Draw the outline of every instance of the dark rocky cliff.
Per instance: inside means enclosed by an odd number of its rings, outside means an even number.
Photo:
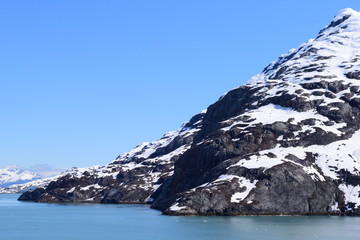
[[[360,136],[360,13],[345,8],[319,34],[316,39],[311,40],[294,49],[266,67],[262,73],[252,78],[249,83],[227,93],[216,102],[208,107],[207,111],[194,117],[191,121],[180,129],[155,142],[142,145],[123,155],[109,165],[82,171],[77,175],[65,176],[43,188],[24,193],[19,199],[47,202],[70,201],[152,203],[152,207],[161,210],[166,214],[183,215],[193,214],[214,215],[271,214],[360,214],[360,147],[358,143]]]

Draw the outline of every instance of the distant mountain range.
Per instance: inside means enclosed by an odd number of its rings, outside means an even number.
[[[121,155],[108,165],[79,170],[76,174],[65,174],[43,187],[23,193],[18,199],[43,202],[147,203],[169,215],[214,215],[327,214],[360,215],[360,13],[350,9],[344,9],[312,39],[278,58],[246,84],[230,91],[179,129],[154,142],[141,144],[129,152]],[[265,40],[272,36],[263,36]]]
[[[42,178],[39,174],[30,172],[30,171],[14,167],[10,168],[4,168],[0,169],[0,172],[3,172],[3,182],[5,183],[0,186],[0,194],[8,194],[21,193],[29,190],[47,186],[47,185],[53,181],[57,181],[60,178],[64,176],[71,176],[73,177],[80,176],[86,171],[88,171],[93,168],[98,169],[98,165],[90,168],[78,168],[74,167],[54,176]],[[21,180],[12,181],[16,179],[20,179]]]
[[[11,168],[0,168],[0,187],[7,187],[14,184],[19,184],[26,183],[31,181],[36,180],[41,178],[41,176],[35,173],[29,171],[14,167],[9,167]]]

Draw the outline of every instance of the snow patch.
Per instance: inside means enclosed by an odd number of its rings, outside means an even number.
[[[100,189],[104,188],[104,187],[98,184],[91,184],[93,185],[89,185],[85,187],[81,187],[80,190],[82,191],[86,191],[92,189]]]
[[[355,186],[343,184],[341,184],[340,183],[339,188],[345,195],[345,199],[347,203],[355,203],[355,207],[360,206],[360,186]]]
[[[72,187],[71,189],[67,191],[67,193],[71,193],[74,192],[75,188],[76,187]]]
[[[213,188],[220,184],[224,184],[222,183],[227,182],[233,181],[233,179],[236,179],[239,186],[241,188],[245,187],[245,191],[241,192],[234,193],[231,198],[231,202],[238,203],[247,197],[251,190],[256,187],[257,180],[253,181],[250,180],[240,176],[234,175],[220,175],[217,179],[211,182],[206,183],[192,189],[189,191],[195,191],[198,189],[204,188],[206,189]]]
[[[316,127],[320,128],[327,132],[332,132],[339,136],[343,133],[337,129],[339,129],[346,126],[346,123],[336,123],[330,127],[323,123],[331,120],[322,115],[318,114],[315,110],[311,110],[306,112],[299,112],[292,109],[273,104],[269,104],[259,108],[249,111],[244,114],[237,117],[232,118],[223,122],[224,123],[231,123],[230,125],[221,129],[224,131],[228,131],[234,127],[245,129],[250,126],[243,127],[239,127],[238,125],[245,124],[250,124],[251,127],[257,124],[272,124],[276,122],[286,122],[290,120],[292,124],[296,124],[304,120],[312,118],[316,118],[316,124],[313,126],[307,126],[308,129],[313,129]],[[242,118],[245,116],[249,116],[248,120],[244,121],[237,118]]]
[[[173,212],[179,211],[186,208],[186,206],[179,206],[179,203],[176,203],[169,208],[170,211],[175,211]]]
[[[245,191],[241,192],[238,192],[232,195],[231,200],[231,202],[235,203],[239,203],[248,196],[248,195],[252,189],[256,187],[257,180],[256,180],[252,182],[250,180],[243,177],[239,177],[238,179],[240,187],[244,187],[246,188]]]
[[[327,145],[313,145],[306,147],[293,147],[283,148],[278,144],[275,148],[261,151],[257,155],[253,155],[248,158],[241,159],[235,164],[231,166],[239,166],[251,169],[258,168],[264,168],[264,171],[275,166],[286,162],[290,162],[302,167],[304,171],[308,173],[314,180],[321,181],[325,180],[324,176],[327,176],[333,179],[338,179],[338,171],[342,169],[346,170],[355,175],[360,175],[360,145],[357,143],[360,138],[360,130],[355,132],[351,138],[344,140],[334,142]],[[307,152],[314,154],[316,156],[315,165],[311,166],[304,166],[286,158],[289,155],[293,155],[302,160],[305,160]],[[276,154],[275,158],[268,157],[269,153]],[[317,170],[316,166],[320,168],[322,173]]]

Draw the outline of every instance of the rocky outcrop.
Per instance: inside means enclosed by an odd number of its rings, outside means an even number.
[[[89,168],[74,168],[61,176],[44,187],[25,192],[20,196],[19,200],[46,202],[86,202],[109,203],[151,203],[156,195],[155,191],[173,174],[174,163],[180,155],[190,148],[194,135],[201,129],[203,113],[196,115],[187,123],[182,126],[179,130],[165,134],[162,138],[156,141],[148,143],[142,143],[128,153],[121,155],[107,166],[96,166]]]
[[[84,171],[77,176],[65,176],[43,188],[24,193],[19,199],[39,201],[78,201],[128,203],[152,203],[152,207],[171,215],[207,215],[290,214],[337,214],[360,215],[360,147],[357,143],[360,138],[360,83],[358,79],[360,52],[360,13],[345,8],[319,34],[316,39],[311,40],[292,50],[265,68],[262,73],[254,77],[245,85],[230,91],[209,107],[206,112],[196,116],[178,131],[165,135],[163,139],[142,145],[123,155],[109,165]]]

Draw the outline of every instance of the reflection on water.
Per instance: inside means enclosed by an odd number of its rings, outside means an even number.
[[[323,239],[328,240],[337,239],[358,240],[360,233],[360,217],[316,216],[250,216],[228,217],[195,217],[164,216],[158,211],[150,209],[148,205],[82,204],[45,204],[15,201],[19,195],[0,195],[0,240],[20,240],[63,239],[69,240],[76,239],[103,239],[110,240],[114,239],[137,240],[141,239],[172,240],[210,239],[265,240],[284,240],[288,239],[295,240]]]

